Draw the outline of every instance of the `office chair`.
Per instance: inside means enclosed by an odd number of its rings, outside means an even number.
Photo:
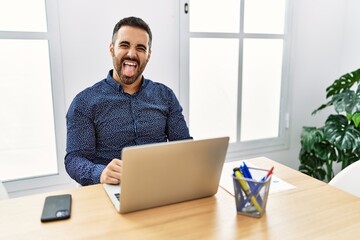
[[[9,198],[7,191],[4,186],[4,185],[0,180],[0,200],[7,199]]]
[[[360,177],[360,161],[356,161],[348,166],[342,170],[336,175],[334,177],[328,184],[338,188],[344,191],[354,195],[358,197],[360,197],[360,183],[359,185]]]

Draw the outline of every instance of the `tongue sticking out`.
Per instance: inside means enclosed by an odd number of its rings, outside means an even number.
[[[124,69],[123,74],[128,77],[131,77],[135,75],[135,70],[136,70],[135,66],[130,65],[126,64],[124,64]]]

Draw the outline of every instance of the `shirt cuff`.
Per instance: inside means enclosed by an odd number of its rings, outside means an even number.
[[[100,164],[96,164],[94,168],[92,174],[92,178],[93,184],[97,184],[100,183],[100,176],[102,172],[105,168],[107,166]]]

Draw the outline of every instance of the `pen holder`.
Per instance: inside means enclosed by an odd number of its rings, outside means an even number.
[[[265,177],[268,171],[264,169],[254,168],[249,167],[250,172],[253,177],[252,179],[243,177],[239,177],[233,176],[235,198],[237,213],[243,215],[260,218],[264,213],[266,209],[266,205],[270,186],[272,174],[266,178]]]

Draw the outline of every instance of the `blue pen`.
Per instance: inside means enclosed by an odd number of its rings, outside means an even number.
[[[254,182],[248,181],[248,184],[251,190],[251,194],[246,198],[241,207],[244,207],[246,203],[252,196],[256,196],[256,199],[259,204],[262,205],[262,199],[260,195],[259,196],[259,192],[261,189],[262,184],[258,184]],[[253,179],[250,171],[248,167],[245,162],[243,162],[243,166],[240,166],[240,170],[245,178]]]
[[[245,178],[253,179],[250,171],[248,167],[245,162],[243,162],[243,166],[240,166],[240,169],[242,173]],[[251,190],[254,190],[257,184],[253,182],[249,181],[248,184]]]
[[[245,163],[246,162],[243,162],[243,166],[240,166],[239,168],[242,174],[245,178],[252,179],[252,176],[249,169]],[[255,185],[254,187],[254,183],[249,181],[248,184],[251,190],[254,189]]]
[[[248,176],[248,178],[252,179],[252,176],[250,172],[248,167],[245,162],[243,162],[243,166],[244,170],[245,171],[247,176]]]

